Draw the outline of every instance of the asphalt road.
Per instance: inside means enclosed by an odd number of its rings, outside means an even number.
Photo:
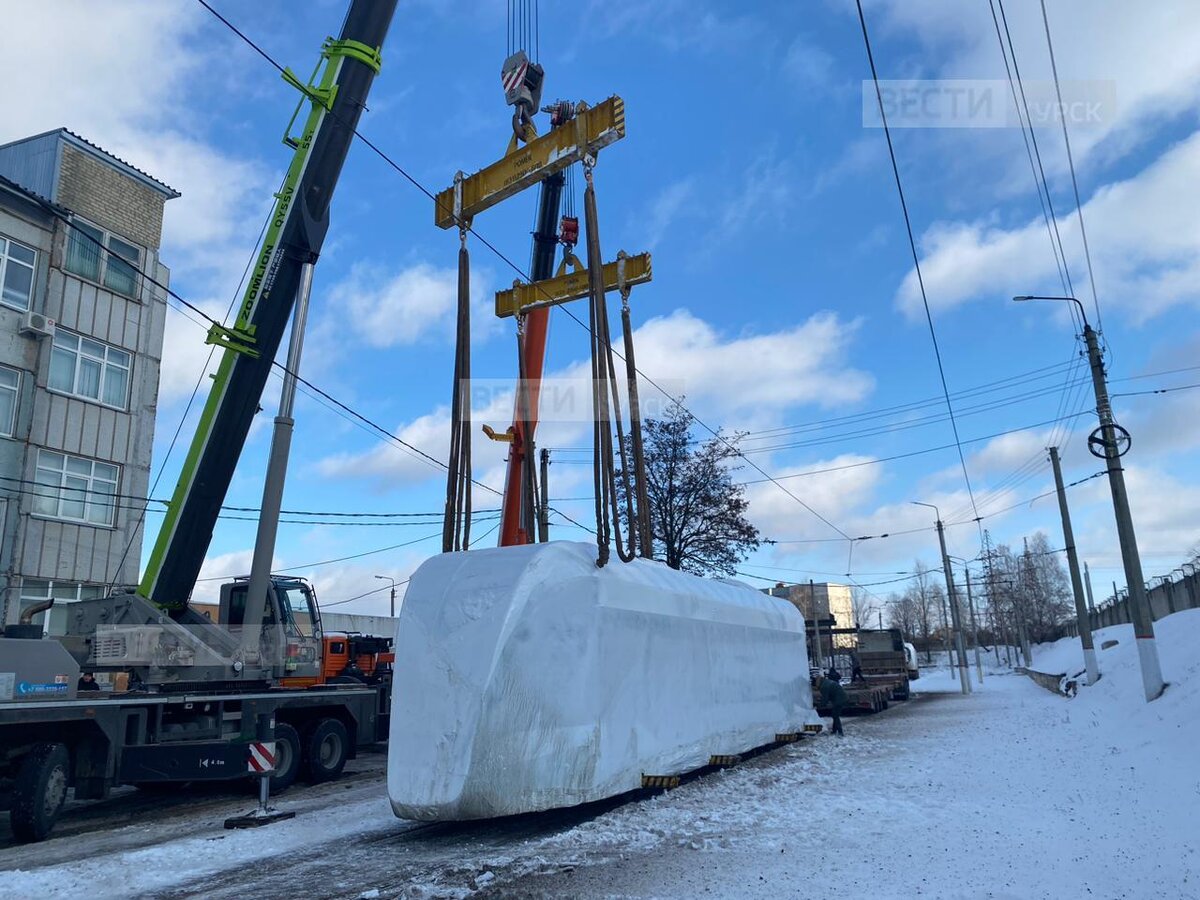
[[[253,807],[253,796],[227,787],[201,788],[166,797],[125,790],[103,802],[71,803],[51,839],[37,845],[14,845],[5,821],[0,832],[0,897],[5,897],[3,872],[20,868],[27,879],[45,871],[48,897],[68,890],[94,874],[98,882],[92,900],[107,896],[173,898],[228,898],[361,897],[458,898],[479,894],[498,897],[521,893],[604,893],[601,885],[575,873],[623,855],[621,833],[606,834],[614,814],[638,808],[667,812],[677,805],[685,820],[697,803],[703,808],[706,794],[732,774],[771,782],[792,767],[803,766],[828,736],[762,753],[730,770],[703,775],[666,794],[640,793],[581,807],[475,823],[418,823],[392,818],[386,804],[384,753],[367,753],[349,763],[341,780],[318,786],[297,785],[278,798],[279,806],[297,812],[294,821],[232,836],[222,828],[224,819]],[[227,847],[230,859],[196,869],[204,874],[188,875],[185,857],[176,876],[160,871],[151,882],[133,872],[124,887],[111,881],[140,866],[170,867],[176,858]],[[899,720],[916,717],[930,700],[919,699],[872,717],[847,720],[847,733],[885,733]],[[278,845],[278,851],[243,858],[247,833]]]

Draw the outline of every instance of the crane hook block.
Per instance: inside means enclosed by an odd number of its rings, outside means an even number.
[[[559,241],[573,248],[578,243],[579,237],[579,218],[565,215],[561,217]]]
[[[506,103],[511,106],[515,106],[529,118],[536,114],[540,106],[544,75],[544,69],[539,65],[530,61],[524,50],[519,50],[506,59],[502,67],[501,77]]]

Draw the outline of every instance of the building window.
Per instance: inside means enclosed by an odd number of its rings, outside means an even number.
[[[19,393],[20,379],[20,374],[15,370],[0,366],[0,437],[12,437],[15,432]]]
[[[140,248],[108,232],[75,218],[71,222],[65,266],[68,271],[103,285],[114,292],[133,297],[137,295],[137,269],[141,266],[142,252]]]
[[[130,379],[131,354],[105,343],[58,329],[54,334],[49,376],[49,387],[53,390],[93,400],[121,409],[127,409]]]
[[[48,517],[96,525],[113,526],[115,521],[115,499],[120,471],[117,466],[39,448],[35,481],[34,512]]]
[[[36,252],[32,249],[6,238],[0,237],[0,303],[22,310],[29,310],[34,276]]]

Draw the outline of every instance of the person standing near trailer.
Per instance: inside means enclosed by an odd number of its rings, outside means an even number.
[[[832,733],[840,736],[844,736],[840,715],[847,702],[847,696],[845,691],[837,680],[818,674],[815,686],[819,691],[824,705],[830,707],[832,719]]]

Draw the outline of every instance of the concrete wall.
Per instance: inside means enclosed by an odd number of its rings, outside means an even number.
[[[1157,578],[1152,579],[1156,585],[1146,592],[1153,620],[1158,620],[1172,613],[1187,609],[1200,607],[1200,577],[1196,575],[1174,576],[1165,585]],[[1094,630],[1112,625],[1130,623],[1132,620],[1128,595],[1124,590],[1114,596],[1110,596],[1089,612],[1090,627]],[[1063,624],[1062,633],[1074,637],[1078,632],[1076,621],[1072,618]]]

